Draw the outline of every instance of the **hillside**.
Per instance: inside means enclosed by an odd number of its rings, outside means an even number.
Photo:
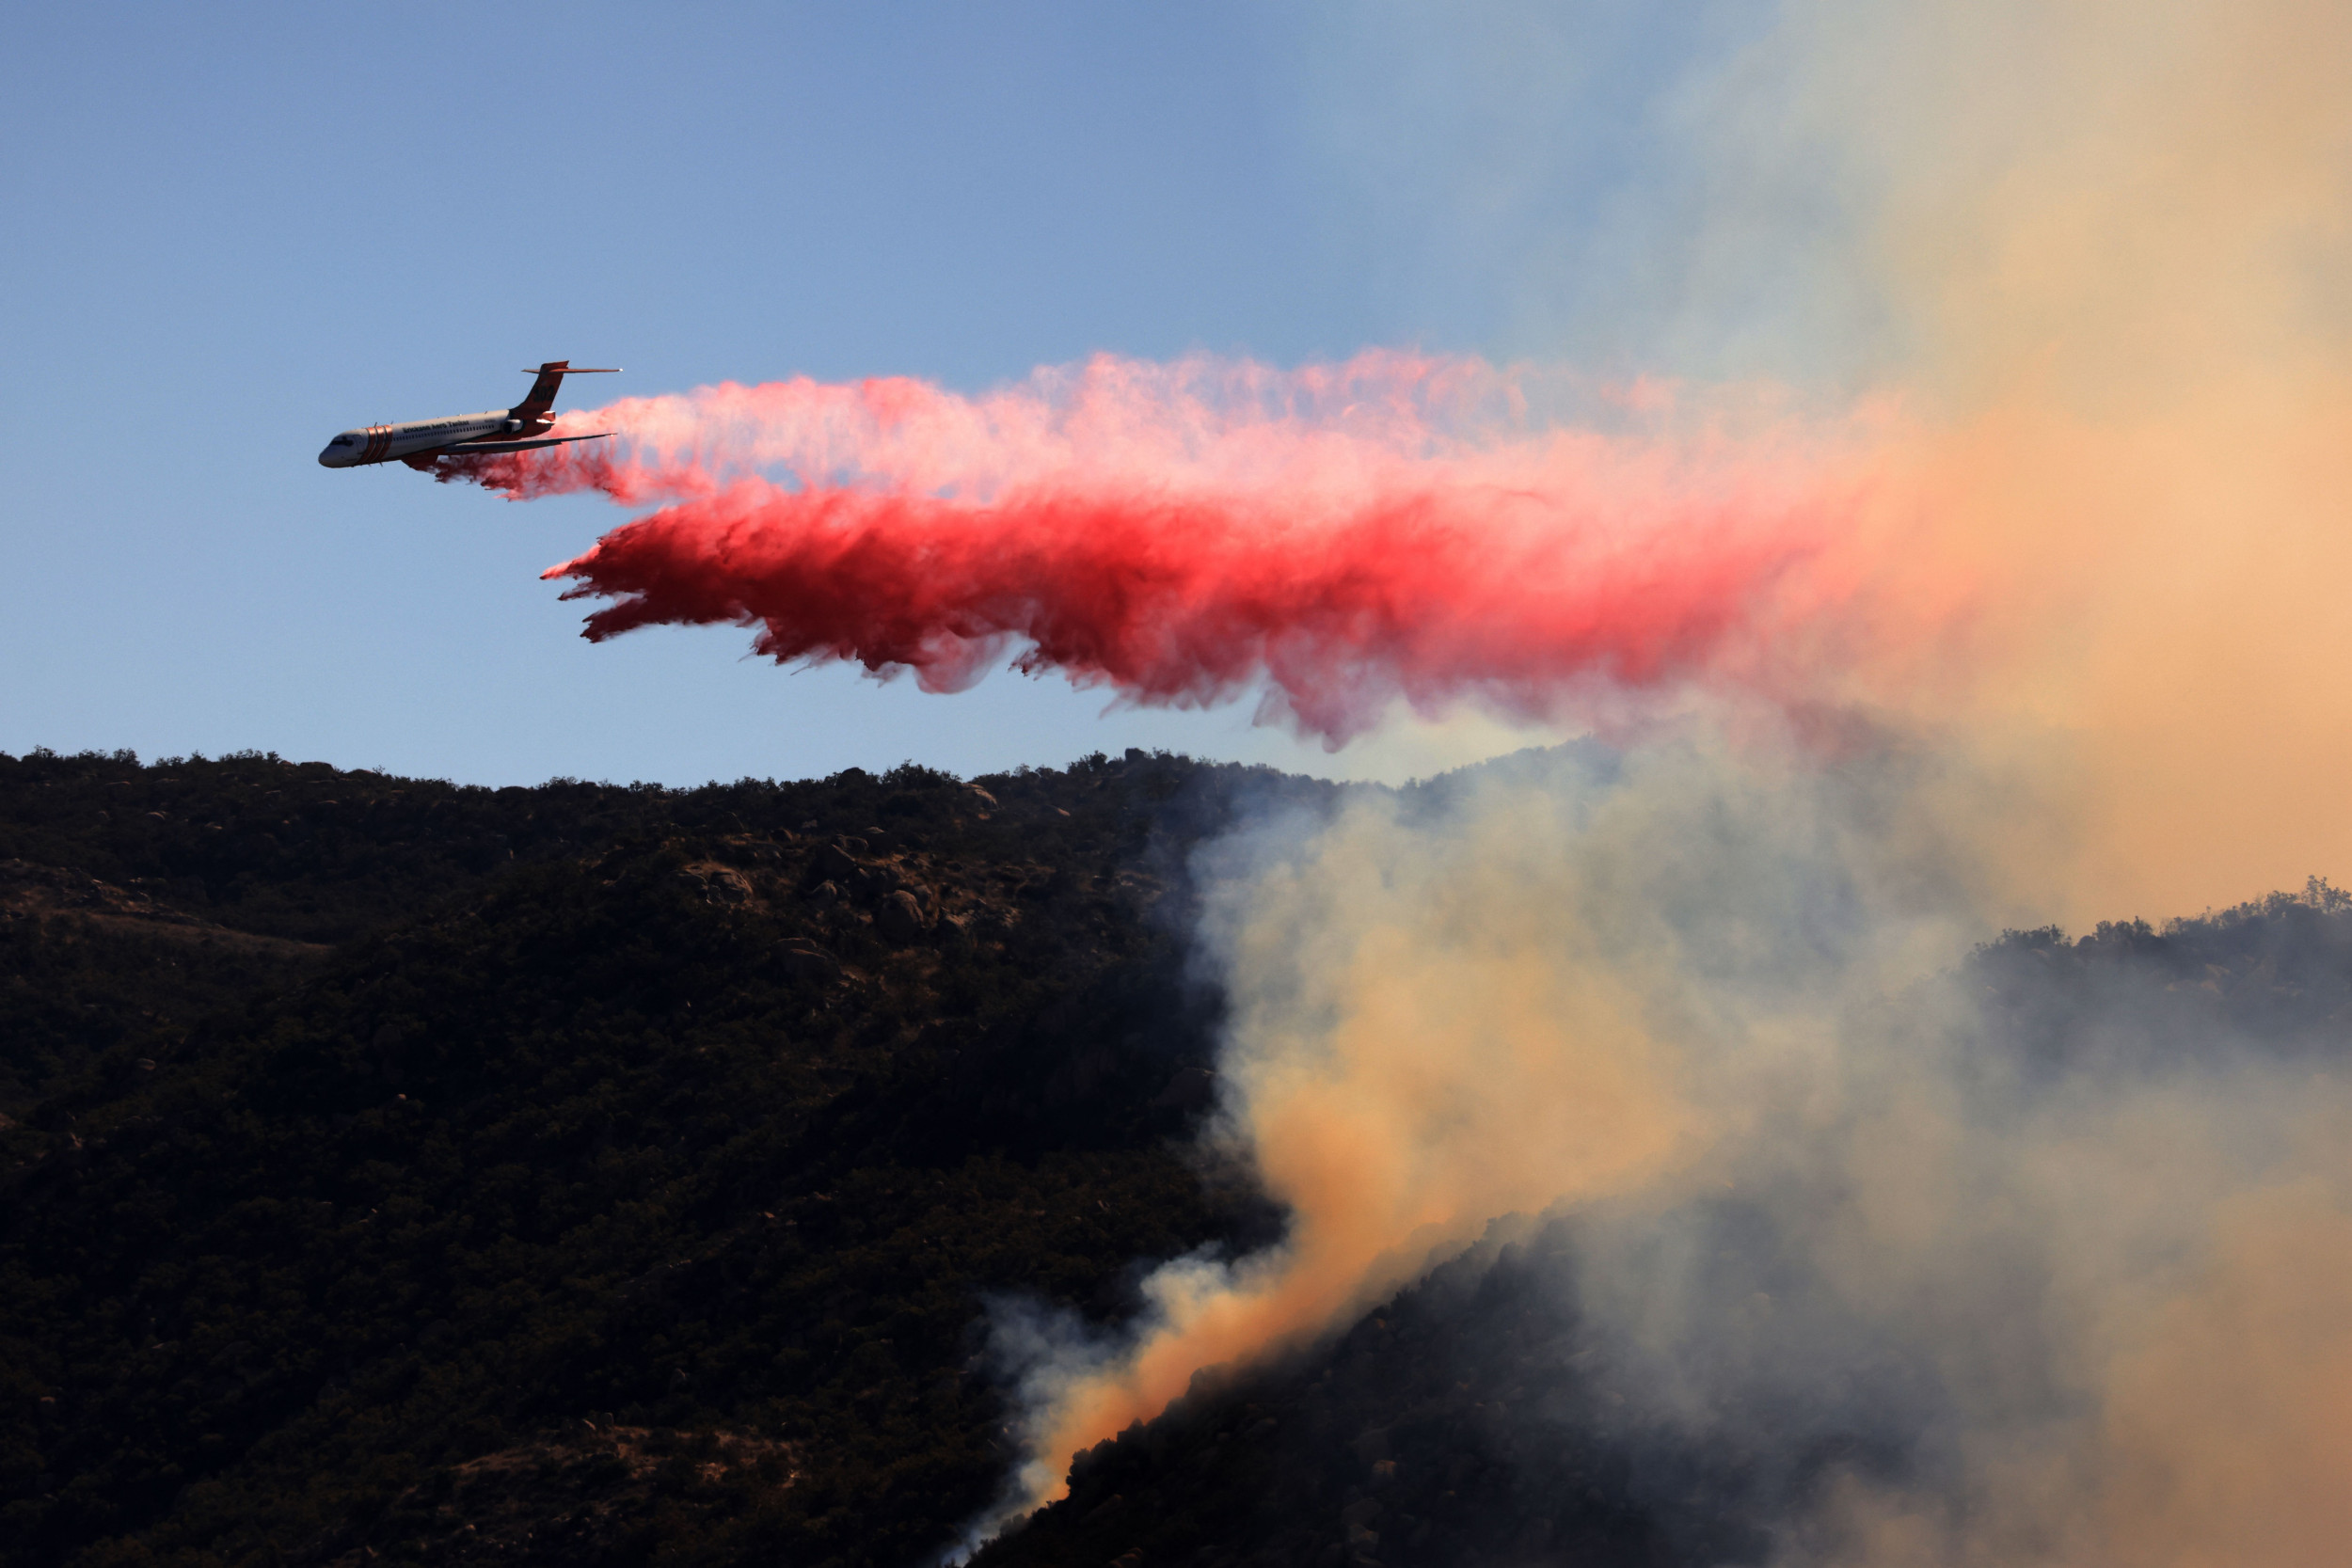
[[[1184,850],[1250,798],[1327,799],[1328,785],[1135,754],[967,784],[919,769],[677,792],[568,784],[492,792],[248,756],[143,768],[124,756],[0,760],[5,1147],[0,1158],[0,1560],[11,1563],[367,1560],[734,1560],[902,1563],[936,1548],[999,1482],[1007,1447],[975,1328],[992,1293],[1014,1291],[1105,1318],[1125,1311],[1134,1260],[1263,1235],[1272,1219],[1244,1183],[1201,1173],[1179,1145],[1206,1099],[1216,1001],[1185,976]]]
[[[1327,811],[1343,792],[1311,780],[1137,753],[966,782],[921,769],[676,790],[573,783],[491,791],[252,756],[141,765],[126,755],[0,759],[0,1565],[772,1562],[895,1568],[931,1561],[1002,1484],[1012,1452],[1002,1373],[982,1353],[990,1303],[1027,1300],[1108,1324],[1135,1312],[1141,1268],[1197,1248],[1254,1249],[1282,1226],[1243,1174],[1206,1163],[1190,1137],[1210,1100],[1221,1001],[1190,962],[1189,849],[1268,805]],[[1321,1344],[1276,1366],[1204,1374],[1177,1407],[1081,1458],[1068,1497],[981,1552],[979,1568],[1760,1562],[1822,1474],[1921,1465],[1917,1368],[1866,1338],[1841,1342],[1822,1382],[1847,1393],[1694,1433],[1639,1413],[1622,1350],[1575,1315],[1580,1218],[1519,1217]],[[2012,933],[1941,980],[1972,999],[1970,1049],[2011,1086],[2192,1059],[2224,1037],[2280,1061],[2341,1065],[2352,1049],[2352,900],[2317,882],[2305,893],[2169,926]],[[1741,1299],[1802,1291],[1785,1260],[1747,1254],[1767,1221],[1730,1196],[1697,1216]]]

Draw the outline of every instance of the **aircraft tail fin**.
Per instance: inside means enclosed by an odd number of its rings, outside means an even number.
[[[509,411],[510,417],[527,421],[533,421],[548,417],[559,391],[565,374],[596,373],[617,373],[617,368],[594,369],[571,367],[566,359],[544,362],[536,371],[533,384],[523,401]]]

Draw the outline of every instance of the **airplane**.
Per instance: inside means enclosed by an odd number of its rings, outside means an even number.
[[[452,418],[358,427],[337,434],[318,455],[318,462],[328,468],[343,468],[398,460],[422,471],[443,455],[487,455],[603,437],[612,433],[562,436],[546,436],[552,425],[551,406],[565,374],[618,373],[618,369],[572,368],[565,359],[543,363],[525,400],[508,410],[478,413]]]

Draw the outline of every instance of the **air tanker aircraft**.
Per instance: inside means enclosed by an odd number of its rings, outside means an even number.
[[[334,469],[400,460],[421,471],[442,455],[496,454],[610,436],[610,432],[556,437],[546,435],[552,425],[551,407],[565,374],[618,373],[617,369],[572,368],[565,359],[542,363],[526,399],[510,409],[447,418],[355,428],[337,435],[318,455],[319,464]]]

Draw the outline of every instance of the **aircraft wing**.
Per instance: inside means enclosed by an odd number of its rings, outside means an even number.
[[[568,442],[608,437],[612,433],[596,433],[588,435],[522,440],[487,440],[462,442],[434,449],[428,455],[453,454],[487,454],[547,447]]]

